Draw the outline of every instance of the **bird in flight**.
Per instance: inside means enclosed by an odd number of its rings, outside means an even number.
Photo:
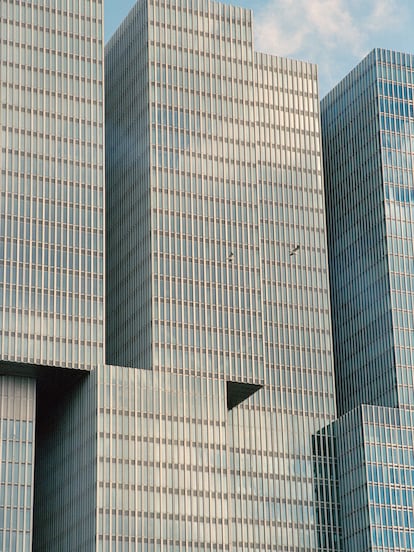
[[[300,245],[297,245],[291,250],[290,255],[291,256],[292,256],[297,253],[300,249]]]

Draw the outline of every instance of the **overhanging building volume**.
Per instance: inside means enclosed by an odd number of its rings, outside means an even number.
[[[103,68],[101,31],[102,27],[102,2],[89,2],[68,12],[63,1],[52,8],[48,2],[20,3],[5,0],[1,6],[2,26],[1,50],[2,72],[1,90],[2,160],[2,222],[1,325],[0,332],[2,361],[84,369],[104,362],[103,219],[104,215],[103,194]]]
[[[342,551],[349,552],[368,550],[412,550],[414,546],[414,520],[412,507],[414,499],[413,415],[414,399],[413,253],[414,219],[413,203],[414,113],[413,109],[414,57],[410,55],[376,48],[323,99],[321,106],[327,206],[327,217],[334,342],[335,370],[339,420],[334,425],[337,447],[338,483],[342,533]]]
[[[2,5],[2,69],[7,68],[2,91],[2,235],[5,249],[2,279],[2,332],[2,470],[11,478],[2,480],[3,548],[14,550],[56,550],[253,550],[316,551],[323,542],[335,543],[335,524],[327,528],[315,514],[313,435],[335,418],[317,84],[316,66],[253,52],[251,12],[215,2],[138,2],[106,48],[107,215],[107,352],[104,366],[103,302],[102,55],[101,2]],[[334,512],[335,494],[326,494],[321,512]]]

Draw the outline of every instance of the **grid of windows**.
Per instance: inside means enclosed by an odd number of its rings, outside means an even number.
[[[414,405],[412,366],[414,346],[412,311],[414,280],[411,258],[413,254],[413,204],[414,113],[412,107],[414,72],[414,56],[382,50],[375,50],[322,101],[322,112],[327,182],[328,225],[331,229],[330,238],[333,316],[336,350],[338,387],[340,413],[362,402],[398,406]],[[360,382],[358,386],[353,384],[354,377]]]
[[[393,330],[390,308],[390,282],[387,257],[386,220],[381,153],[377,139],[379,119],[379,109],[376,79],[376,55],[374,51],[357,66],[321,103],[326,192],[330,276],[331,284],[336,385],[338,398],[338,413],[342,414],[362,403],[397,406],[398,402],[395,382]]]
[[[229,481],[232,471],[228,472],[225,382],[213,378],[196,378],[191,376],[107,366],[98,372],[98,520],[99,550],[106,549],[110,542],[116,542],[116,549],[133,544],[136,550],[158,550],[164,546],[178,549],[203,550],[214,546],[218,550],[229,550]]]
[[[117,547],[132,545],[139,550],[157,550],[162,546],[200,550],[210,547],[219,550],[243,549],[267,550],[270,544],[291,551],[316,549],[314,486],[311,458],[301,455],[302,440],[306,440],[297,417],[296,433],[290,435],[293,445],[288,444],[289,428],[293,423],[287,414],[265,408],[264,397],[276,391],[264,388],[233,410],[227,410],[225,378],[205,377],[171,373],[167,370],[152,371],[106,365],[95,372],[92,385],[97,385],[98,446],[98,539],[102,550],[111,543]],[[327,498],[325,507],[332,517],[332,500]],[[320,550],[338,550],[327,545]]]
[[[342,535],[342,551],[371,550],[376,552],[413,550],[414,533],[413,499],[414,477],[414,458],[412,449],[414,420],[412,411],[371,406],[363,406],[346,415],[334,424],[338,457],[339,495],[341,507]]]
[[[218,549],[265,550],[271,545],[286,551],[316,549],[312,435],[335,416],[321,158],[316,66],[254,53],[251,12],[215,2],[150,0],[138,2],[108,45],[106,50],[107,94],[108,362],[147,369],[145,373],[128,372],[141,380],[144,390],[137,400],[142,406],[128,422],[121,411],[106,412],[112,423],[133,424],[135,435],[145,435],[134,443],[117,429],[116,448],[137,455],[124,466],[111,464],[107,452],[116,447],[110,431],[101,435],[105,445],[102,502],[119,505],[102,507],[100,527],[126,525],[124,542],[132,542],[134,530],[140,531],[139,546],[157,549],[161,544],[194,550],[213,545]],[[225,413],[225,380],[257,383],[264,388],[229,413]],[[130,505],[123,514],[117,493],[131,476],[136,478],[137,504],[144,504],[145,519],[137,519]],[[156,458],[175,454],[171,431],[185,435],[177,440],[186,463],[164,466]],[[221,417],[212,441],[222,455],[219,474],[210,447],[209,424],[215,422],[215,408]],[[198,403],[205,393],[212,405],[202,412],[204,430],[194,439],[187,439],[186,432],[198,432]],[[191,480],[204,500],[202,507],[187,489]],[[105,404],[120,400],[122,385],[115,400],[108,384]],[[202,397],[193,391],[183,400],[187,385],[203,388]],[[200,466],[205,475],[196,475],[195,456],[203,451]],[[164,394],[164,381],[174,382],[177,392]],[[168,473],[163,482],[152,482],[159,469]],[[157,435],[149,436],[144,424],[157,425]],[[164,504],[167,500],[179,511],[171,517]],[[121,478],[116,489],[110,486],[110,474]],[[207,498],[205,485],[211,485],[216,494]],[[333,509],[330,496],[324,504],[325,511]]]
[[[97,467],[97,439],[96,380],[97,368],[79,377],[75,373],[76,385],[71,384],[63,392],[62,380],[58,379],[59,385],[55,388],[38,384],[37,396],[38,406],[36,424],[36,458],[35,473],[33,551],[55,550],[76,551],[96,551]],[[74,371],[69,371],[73,379]]]
[[[414,82],[414,56],[376,48],[322,101],[322,120],[329,240],[330,268],[334,329],[334,346],[339,414],[345,415],[334,425],[338,452],[337,484],[339,489],[340,516],[344,550],[409,550],[413,548],[413,519],[411,513],[413,496],[412,411],[414,406],[413,355],[414,348],[413,309],[414,274],[412,261],[414,235],[412,197],[414,190],[413,170],[414,144],[414,113],[412,105]],[[376,406],[359,406],[365,403]]]
[[[1,51],[0,122],[0,256],[2,263],[0,283],[0,354],[2,359],[83,368],[103,360],[103,145],[102,2],[89,0],[79,3],[19,2],[4,0],[0,7]]]
[[[129,18],[121,25],[107,47],[105,59],[106,84],[105,99],[105,143],[107,160],[106,167],[106,226],[107,230],[106,281],[106,339],[107,361],[112,364],[148,368],[152,367],[151,350],[152,285],[151,244],[151,191],[148,185],[150,175],[149,166],[150,144],[149,140],[148,87],[148,48],[147,3],[142,1],[137,3]]]
[[[413,246],[414,230],[414,208],[411,197],[414,193],[413,163],[414,159],[414,121],[413,100],[414,78],[414,56],[385,51],[379,51],[377,62],[381,147],[386,208],[386,225],[393,328],[394,333],[396,373],[399,405],[405,407],[414,406],[414,383],[412,367],[414,363],[413,303],[414,299],[414,270],[411,262],[414,252]]]
[[[214,4],[198,11],[179,4],[173,7],[162,4],[141,2],[119,32],[123,40],[112,39],[107,52],[108,96],[108,220],[109,250],[115,253],[108,256],[108,307],[115,316],[108,316],[108,361],[145,367],[160,366],[199,371],[252,374],[252,364],[262,364],[259,273],[257,236],[258,214],[249,201],[255,201],[253,163],[246,165],[244,152],[248,150],[249,160],[254,154],[254,121],[249,122],[249,114],[253,115],[253,98],[248,102],[248,89],[237,72],[252,73],[251,20],[249,12]],[[126,85],[124,74],[130,79],[129,88],[149,86],[150,112],[145,100],[136,107],[135,94],[130,98],[133,117],[118,100]],[[140,148],[151,147],[150,158],[141,157],[138,163],[128,155],[132,141],[126,141],[125,132],[141,141]],[[140,220],[142,246],[138,251],[130,231],[137,231],[136,212],[146,218]],[[142,18],[146,13],[149,21],[148,51],[141,45],[146,37],[146,30],[140,32]],[[127,283],[120,278],[137,267],[143,277],[130,279]],[[124,70],[138,57],[143,70],[137,73]],[[149,142],[137,132],[139,123],[149,134]],[[112,218],[111,206],[121,205],[119,217]],[[241,47],[242,60],[236,57],[233,40]],[[229,35],[226,26],[234,17],[237,21]],[[123,200],[126,193],[136,201],[135,205]],[[146,170],[150,170],[151,188],[144,188],[149,180]],[[216,21],[214,29],[208,30],[209,20]],[[124,172],[125,162],[132,170]],[[137,185],[137,178],[145,181]],[[151,352],[146,349],[151,342]]]
[[[36,449],[37,476],[43,472],[44,479],[33,494],[35,429],[37,381],[8,375],[13,372],[39,375],[38,389],[44,389],[55,377],[60,391],[66,386],[62,373],[80,375],[79,371],[49,370],[37,365],[89,370],[104,360],[104,272],[103,81],[102,0],[76,0],[48,1],[1,0],[0,6],[0,417],[0,549],[13,552],[32,550],[33,526],[40,541],[45,537],[46,546],[33,544],[33,549],[56,549],[91,550],[94,542],[94,502],[79,499],[95,497],[96,470],[85,466],[96,451],[93,440],[93,418],[86,421],[87,401],[82,404],[83,419],[70,410],[63,431],[49,434],[49,450],[41,437],[41,447]],[[56,396],[46,396],[47,413],[40,421],[51,424],[62,412],[52,406]],[[34,510],[47,518],[42,530],[32,519]],[[92,438],[87,444],[80,433],[92,427]],[[79,472],[84,476],[80,487],[73,483]],[[69,407],[69,392],[60,406]],[[70,543],[76,541],[80,546],[65,546],[65,538]],[[36,419],[36,444],[39,436],[39,425]],[[34,493],[40,506],[33,507]],[[41,458],[44,447],[50,453]],[[82,502],[84,510],[76,508]]]
[[[4,550],[28,552],[32,550],[32,526],[33,504],[34,467],[34,434],[36,399],[35,392],[35,380],[24,378],[1,376],[0,382],[0,549]]]
[[[186,4],[169,9],[168,3],[153,3],[149,13],[150,35],[149,52],[150,66],[150,100],[153,107],[151,121],[153,168],[152,192],[155,200],[152,204],[153,260],[154,264],[153,315],[154,330],[153,337],[154,365],[190,370],[194,373],[206,372],[253,377],[263,363],[261,336],[259,251],[257,242],[258,222],[256,190],[253,184],[254,121],[250,116],[253,106],[252,95],[247,86],[242,87],[242,77],[252,66],[251,15],[244,10],[217,5],[199,5],[198,9],[188,9]]]

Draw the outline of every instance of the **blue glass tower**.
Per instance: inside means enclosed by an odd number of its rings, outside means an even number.
[[[413,500],[412,412],[414,408],[414,335],[413,312],[414,288],[413,254],[414,210],[414,112],[413,108],[414,56],[376,48],[323,99],[321,108],[334,343],[335,371],[339,420],[335,425],[343,551],[370,550],[409,550],[413,549],[414,529],[411,508]]]

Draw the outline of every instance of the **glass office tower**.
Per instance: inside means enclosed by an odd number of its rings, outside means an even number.
[[[35,381],[30,378],[7,376],[1,376],[0,381],[0,432],[1,436],[0,447],[1,464],[0,495],[0,550],[27,551],[31,550],[32,536],[33,475],[34,459],[34,431],[36,406],[35,401]]]
[[[107,421],[97,435],[102,506],[97,531],[102,542],[133,543],[137,550],[262,550],[309,551],[318,549],[314,486],[312,435],[335,418],[329,302],[316,66],[254,52],[251,12],[215,2],[182,0],[175,2],[147,0],[138,2],[106,47],[107,273],[107,363],[128,368],[109,366],[102,370],[98,402]],[[108,450],[123,454],[116,464],[109,462]],[[326,509],[331,508],[332,497],[325,496]],[[130,500],[119,499],[118,491]]]
[[[413,316],[414,282],[412,265],[414,220],[413,200],[414,118],[413,104],[414,56],[376,48],[323,99],[321,108],[326,189],[328,238],[334,341],[335,372],[339,414],[344,416],[334,425],[338,450],[338,469],[344,551],[375,550],[413,550],[414,526],[410,510],[412,505],[414,457],[412,451],[411,422],[414,405],[414,335]],[[360,515],[362,509],[366,514],[363,522]]]
[[[32,550],[36,406],[48,404],[53,396],[46,394],[38,396],[36,379],[52,381],[66,368],[75,372],[87,371],[104,360],[104,278],[103,255],[104,248],[103,143],[103,77],[102,2],[97,0],[16,2],[12,0],[2,0],[0,4],[0,307],[0,415],[1,441],[0,516],[0,549],[12,551]],[[43,408],[46,417],[53,418],[53,409]],[[54,493],[60,493],[58,484]]]
[[[53,6],[48,2],[17,3],[6,0],[1,3],[1,56],[2,68],[1,91],[1,218],[0,239],[2,266],[0,277],[0,353],[3,360],[77,368],[87,368],[104,360],[103,313],[103,138],[102,3],[95,1],[76,3],[58,2]]]
[[[255,550],[314,551],[320,548],[322,524],[316,513],[316,497],[326,513],[335,506],[334,494],[315,495],[314,465],[324,463],[312,437],[335,418],[317,79],[316,66],[254,52],[250,11],[202,0],[139,1],[109,44],[107,52],[107,254],[108,350],[104,366],[103,185],[102,6],[100,1],[10,2],[0,3],[1,29],[1,246],[4,251],[0,273],[1,419],[0,541],[7,550],[63,551]],[[322,468],[321,485],[332,476],[328,464]]]

